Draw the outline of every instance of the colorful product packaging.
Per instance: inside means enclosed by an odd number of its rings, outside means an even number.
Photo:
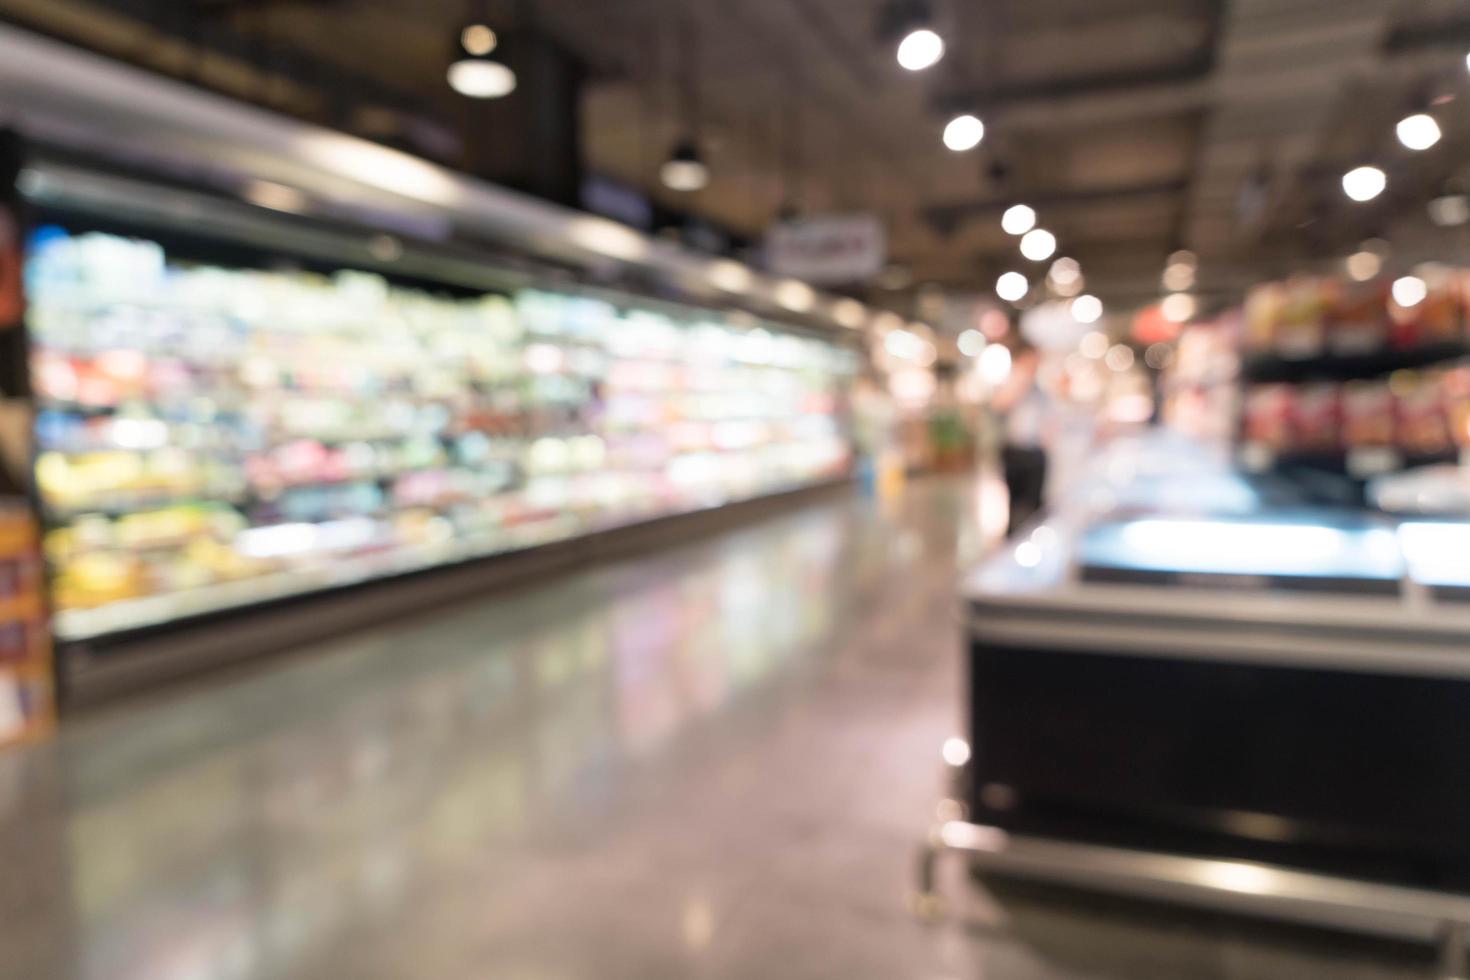
[[[1387,381],[1352,381],[1344,386],[1342,401],[1342,427],[1343,443],[1350,448],[1388,447],[1393,445],[1395,436],[1395,399]]]
[[[1341,388],[1338,384],[1323,383],[1297,386],[1291,404],[1291,426],[1293,447],[1302,451],[1325,451],[1339,448],[1342,444],[1342,413]]]
[[[1256,385],[1247,392],[1244,410],[1244,433],[1246,442],[1274,450],[1288,449],[1293,441],[1292,418],[1292,392],[1289,384]]]

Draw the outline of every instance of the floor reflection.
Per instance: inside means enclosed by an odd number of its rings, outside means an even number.
[[[57,744],[24,760],[32,779],[56,787],[38,816],[65,829],[48,841],[35,835],[35,814],[14,806],[3,833],[11,846],[42,845],[26,866],[34,879],[61,877],[67,885],[40,914],[66,934],[32,953],[25,976],[78,976],[87,980],[226,980],[291,975],[376,929],[393,930],[425,894],[442,894],[445,882],[469,876],[487,888],[523,894],[525,861],[568,847],[596,847],[632,795],[665,792],[684,772],[661,763],[704,725],[723,760],[742,761],[741,739],[760,737],[759,723],[731,709],[748,700],[785,704],[841,664],[845,638],[866,631],[896,645],[916,607],[904,588],[953,573],[954,524],[965,490],[938,486],[887,506],[847,496],[666,555],[608,566],[333,645],[258,675],[78,722]],[[714,933],[708,896],[680,910],[674,936],[690,949],[706,949]],[[503,879],[482,866],[502,864]]]

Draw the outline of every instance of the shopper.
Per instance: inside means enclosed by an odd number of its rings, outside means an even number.
[[[1013,352],[1011,372],[996,394],[992,404],[1004,417],[1005,441],[1000,455],[1010,503],[1007,534],[1010,534],[1033,517],[1042,507],[1046,482],[1047,462],[1044,439],[1047,411],[1047,400],[1038,383],[1039,354],[1035,349],[1022,341]]]

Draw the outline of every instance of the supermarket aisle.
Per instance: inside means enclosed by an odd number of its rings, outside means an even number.
[[[958,637],[950,597],[957,552],[973,553],[975,502],[965,483],[929,481],[889,508],[844,496],[675,552],[603,567],[322,648],[247,677],[83,720],[47,749],[0,758],[0,863],[9,870],[0,880],[0,977],[175,980],[438,978],[955,977],[1398,976],[1392,961],[1337,941],[1304,948],[1296,937],[1247,938],[1235,927],[1143,918],[1096,905],[1020,895],[998,908],[976,902],[938,928],[913,922],[904,906],[914,846],[942,785],[937,749],[957,720]]]

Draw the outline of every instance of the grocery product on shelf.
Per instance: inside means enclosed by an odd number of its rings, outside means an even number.
[[[530,289],[510,295],[452,296],[393,285],[375,274],[230,269],[181,261],[153,242],[46,227],[35,235],[27,271],[38,418],[36,476],[48,526],[44,544],[53,568],[57,635],[71,639],[142,627],[176,618],[538,544],[653,516],[706,507],[832,478],[848,466],[844,397],[855,357],[835,344],[690,308]]]
[[[1177,344],[1160,375],[1161,417],[1169,428],[1209,442],[1227,443],[1234,437],[1234,421],[1239,413],[1239,388],[1241,316],[1237,310],[1210,320],[1190,324],[1181,330]]]
[[[1360,476],[1454,457],[1457,448],[1470,444],[1470,305],[1470,276],[1446,266],[1424,266],[1415,271],[1424,286],[1417,302],[1401,306],[1385,278],[1359,283],[1303,276],[1255,288],[1247,298],[1243,378],[1246,383],[1240,435],[1246,458],[1264,466],[1284,456],[1342,466]],[[1400,295],[1415,298],[1415,289]]]
[[[1297,384],[1259,384],[1247,388],[1241,431],[1245,443],[1280,453],[1328,453],[1370,448],[1392,448],[1410,457],[1450,455],[1456,447],[1470,445],[1470,367],[1459,365],[1449,369],[1403,370],[1383,379]]]
[[[46,622],[42,572],[36,528],[28,506],[23,498],[0,497],[0,745],[32,736],[44,730],[50,724],[52,699],[51,688],[50,637]]]

